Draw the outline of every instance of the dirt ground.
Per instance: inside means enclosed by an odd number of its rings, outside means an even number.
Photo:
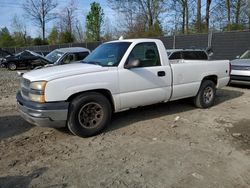
[[[16,110],[15,94],[18,89],[18,78],[15,73],[2,69],[0,73],[0,188],[27,187],[59,188],[92,187],[154,187],[158,188],[165,187],[175,188],[182,187],[211,187],[244,188],[250,186],[250,87],[226,87],[217,91],[216,105],[209,109],[198,109],[192,106],[189,100],[183,100],[136,109],[116,114],[113,118],[112,123],[104,133],[90,138],[80,138],[72,135],[66,128],[58,130],[47,128],[36,127],[24,121]]]

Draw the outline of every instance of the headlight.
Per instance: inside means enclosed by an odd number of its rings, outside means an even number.
[[[41,91],[44,91],[45,89],[46,83],[48,82],[44,81],[40,81],[36,82],[31,82],[30,85],[30,89]]]
[[[29,89],[30,87],[28,96],[29,100],[36,102],[44,103],[45,101],[45,97],[44,93],[46,85],[47,82],[45,81],[38,81],[36,82],[31,82],[29,87]]]
[[[29,93],[29,98],[31,101],[43,103],[45,102],[45,96],[43,95],[41,95]]]

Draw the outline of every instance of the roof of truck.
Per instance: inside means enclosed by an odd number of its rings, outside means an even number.
[[[155,39],[143,38],[138,38],[136,39],[123,39],[111,41],[109,42],[148,42],[161,41],[159,39]]]

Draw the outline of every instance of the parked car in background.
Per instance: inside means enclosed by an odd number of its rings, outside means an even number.
[[[197,49],[168,49],[166,50],[169,58],[169,60],[178,60],[182,59],[189,60],[209,60],[211,55],[207,50]]]
[[[6,56],[2,63],[1,63],[2,65],[10,70],[15,70],[18,68],[27,68],[31,69],[35,67],[44,65],[49,63],[49,61],[41,55],[32,51],[26,50],[23,51],[14,55],[10,55]]]
[[[250,84],[250,50],[246,50],[242,55],[237,57],[237,59],[231,61],[231,70],[230,79],[231,79],[230,83],[231,83]]]
[[[78,61],[84,59],[90,52],[90,50],[85,48],[79,47],[72,47],[70,48],[63,48],[57,49],[51,52],[45,56],[42,55],[32,51],[26,50],[15,55],[13,55],[6,57],[4,61],[2,62],[3,66],[4,66],[10,70],[15,70],[19,68],[23,67],[31,69],[35,68],[40,68],[48,66],[60,65],[65,64],[69,64],[69,63]]]
[[[80,47],[72,47],[68,48],[62,48],[54,50],[44,57],[49,61],[50,61],[50,64],[57,65],[67,64],[78,61],[82,60],[87,56],[90,54],[90,50],[86,48]]]
[[[2,63],[6,61],[6,57],[13,56],[13,54],[7,51],[0,48],[0,68],[4,68],[6,66],[4,65],[6,64]]]

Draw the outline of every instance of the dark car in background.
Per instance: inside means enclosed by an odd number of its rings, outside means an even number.
[[[30,69],[50,63],[48,60],[41,55],[32,51],[26,50],[23,51],[14,55],[10,55],[6,56],[2,62],[1,61],[1,66],[3,66],[9,69],[10,70],[15,70],[18,68],[28,68]]]
[[[2,62],[6,61],[6,57],[13,56],[13,54],[7,51],[0,48],[0,68],[6,67],[5,66]]]
[[[231,61],[230,62],[231,66],[230,83],[238,84],[236,83],[243,84],[250,84],[250,49],[246,51],[242,54],[243,55],[236,57],[238,58]]]
[[[10,55],[4,58],[4,59],[1,63],[1,65],[9,69],[10,70],[15,70],[19,68],[24,68],[33,69],[40,68],[48,66],[52,66],[66,64],[82,60],[87,56],[89,55],[90,51],[90,50],[85,48],[79,47],[72,47],[68,48],[62,48],[54,50],[46,55],[47,56],[44,56],[38,53],[28,50],[26,50],[15,55]]]
[[[211,55],[213,53],[206,50],[198,49],[167,49],[166,51],[168,55],[170,61],[171,60],[177,60],[181,59],[190,60],[209,60]]]

